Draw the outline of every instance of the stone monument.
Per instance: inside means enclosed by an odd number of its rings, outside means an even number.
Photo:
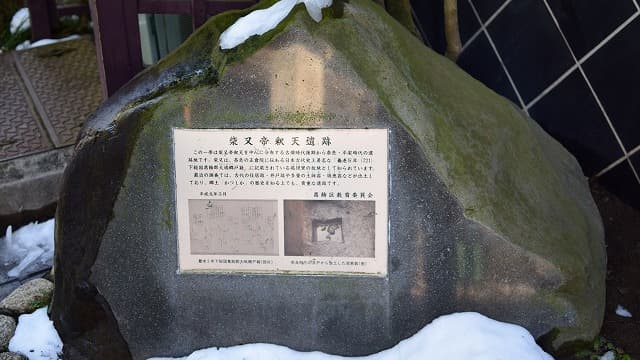
[[[198,348],[264,342],[343,355],[364,355],[385,349],[410,336],[439,315],[459,311],[477,311],[496,319],[525,326],[535,337],[544,337],[551,350],[597,335],[603,314],[605,261],[602,224],[585,179],[575,159],[520,110],[429,49],[370,0],[337,1],[323,12],[325,19],[316,23],[300,5],[275,29],[226,51],[219,48],[219,34],[247,11],[231,12],[212,18],[172,54],[138,76],[106,102],[87,122],[67,171],[57,213],[55,292],[51,315],[65,343],[66,359],[143,359],[154,356],[183,356]],[[256,4],[257,9],[272,5],[273,0]]]

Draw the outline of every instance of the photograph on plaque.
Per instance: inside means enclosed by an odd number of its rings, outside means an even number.
[[[277,201],[261,200],[211,200],[189,199],[191,253],[205,255],[278,255]]]
[[[285,256],[332,257],[356,257],[373,258],[375,254],[375,201],[333,200],[284,200],[284,248]]]

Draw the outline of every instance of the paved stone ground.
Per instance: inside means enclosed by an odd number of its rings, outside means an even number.
[[[90,40],[83,38],[77,40],[69,41],[22,51],[0,54],[0,79],[3,85],[0,90],[0,162],[14,158],[74,144],[78,133],[86,117],[95,110],[102,100],[94,45]]]
[[[87,37],[27,50],[0,54],[0,134],[0,238],[4,235],[7,226],[12,224],[16,228],[26,222],[51,217],[54,209],[61,175],[72,152],[72,147],[87,116],[96,109],[102,100],[94,45]],[[0,300],[25,282],[48,273],[49,268],[39,267],[24,279],[11,279],[6,276],[6,268],[0,271]]]
[[[26,50],[0,54],[0,132],[0,198],[4,200],[0,205],[0,231],[2,235],[9,224],[18,225],[39,218],[46,209],[50,214],[51,206],[56,202],[59,181],[80,129],[88,115],[95,110],[102,100],[94,45],[87,37],[79,39]]]

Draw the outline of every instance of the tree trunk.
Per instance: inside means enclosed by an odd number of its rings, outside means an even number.
[[[459,31],[458,21],[457,0],[444,0],[444,13],[445,35],[447,47],[445,54],[448,58],[455,62],[456,62],[461,52],[462,48]]]

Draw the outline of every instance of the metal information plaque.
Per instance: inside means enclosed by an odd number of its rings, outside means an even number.
[[[284,129],[182,129],[173,129],[178,235],[178,260],[180,272],[231,272],[323,274],[331,273],[387,275],[387,250],[388,142],[386,129],[316,129],[310,130]]]

